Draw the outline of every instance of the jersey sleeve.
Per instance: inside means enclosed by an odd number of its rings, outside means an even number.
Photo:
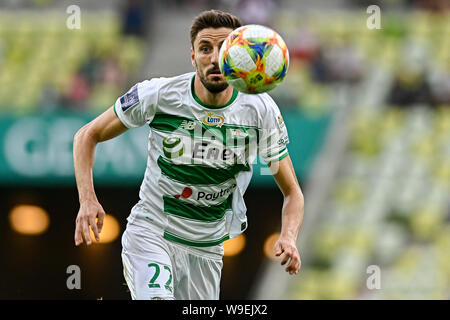
[[[262,125],[260,129],[259,153],[266,163],[277,161],[281,160],[288,155],[287,143],[289,143],[289,139],[287,129],[280,111],[277,105],[269,95],[266,94],[261,96],[264,104],[265,104],[265,111],[262,115]]]
[[[125,94],[117,99],[114,106],[114,111],[123,124],[128,128],[134,128],[142,126],[147,123],[151,122],[156,112],[159,88],[158,79],[146,80],[135,85]]]

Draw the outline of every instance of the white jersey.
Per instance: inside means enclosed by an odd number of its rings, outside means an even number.
[[[114,108],[117,115],[126,127],[133,128],[148,124],[150,128],[148,144],[148,159],[145,173],[139,194],[140,200],[133,208],[128,219],[129,223],[139,225],[159,232],[164,238],[195,247],[208,247],[217,245],[242,233],[247,227],[246,209],[243,196],[250,182],[252,174],[252,164],[259,154],[267,163],[280,160],[288,154],[286,146],[288,139],[286,128],[277,106],[268,94],[245,94],[234,90],[232,98],[226,105],[218,107],[206,105],[199,100],[194,91],[194,72],[170,78],[156,78],[138,83],[116,101]]]

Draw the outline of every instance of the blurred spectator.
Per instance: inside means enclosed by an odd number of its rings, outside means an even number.
[[[86,79],[89,85],[90,86],[99,81],[100,81],[101,67],[101,62],[99,58],[93,53],[91,53],[88,59],[84,62],[80,68],[80,72],[82,76]]]
[[[420,72],[419,73],[406,70],[402,70],[396,74],[388,99],[388,103],[397,106],[407,106],[415,104],[430,104],[432,103],[430,87],[424,73]]]
[[[313,57],[312,57],[310,65],[309,71],[313,80],[320,83],[328,83],[331,81],[331,77],[329,72],[328,70],[328,66],[325,58],[324,55],[323,49],[319,48],[319,49]]]
[[[394,72],[394,79],[388,98],[388,103],[399,106],[407,106],[415,104],[419,104],[434,105],[432,97],[430,84],[427,76],[429,66],[426,64],[429,59],[428,53],[425,47],[418,43],[410,40],[406,40],[402,53],[401,52],[402,57],[397,68]]]
[[[310,71],[312,78],[316,81],[321,83],[338,82],[356,83],[361,79],[363,71],[363,62],[361,57],[353,47],[349,44],[343,44],[332,46],[319,48],[311,60]]]
[[[325,59],[332,81],[337,81],[348,82],[352,83],[357,82],[361,79],[362,75],[363,64],[362,57],[358,53],[351,43],[347,42],[340,45],[332,47],[325,53]]]
[[[239,16],[244,24],[258,24],[268,26],[272,26],[272,20],[276,7],[274,0],[242,0],[237,6],[236,12],[239,12]]]
[[[127,0],[125,6],[123,10],[123,33],[126,35],[145,36],[146,32],[147,26],[146,22],[150,20],[149,18],[150,14],[150,7],[148,1],[140,0]]]
[[[320,42],[316,34],[312,31],[305,27],[297,32],[298,33],[293,40],[289,45],[289,53],[291,59],[298,59],[302,60],[309,61],[315,57],[318,53],[320,49]]]
[[[122,70],[116,58],[114,57],[107,57],[102,63],[102,70],[101,79],[102,83],[108,86],[115,87],[124,87],[126,78],[126,73]]]
[[[69,108],[78,109],[86,109],[86,101],[89,96],[90,92],[90,87],[87,80],[85,76],[79,72],[72,75],[70,80],[69,85],[66,91],[61,98],[62,105]]]
[[[114,54],[107,54],[101,57],[92,57],[83,64],[78,72],[71,79],[68,89],[62,98],[62,105],[74,109],[85,109],[87,106],[101,108],[106,106],[92,106],[90,102],[92,97],[100,94],[96,91],[107,92],[113,92],[118,88],[123,88],[126,84],[127,72],[121,68],[118,60]]]
[[[359,81],[362,75],[362,59],[352,45],[347,42],[340,44],[330,44],[326,45],[322,44],[314,33],[306,29],[301,30],[291,46],[290,55],[292,60],[298,59],[307,63],[310,75],[313,81],[324,84],[335,82],[347,82],[351,83]]]

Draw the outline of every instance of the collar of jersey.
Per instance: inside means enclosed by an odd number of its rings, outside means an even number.
[[[237,90],[233,88],[233,93],[231,98],[225,105],[217,106],[203,103],[196,94],[194,86],[195,74],[193,75],[191,82],[191,89],[192,95],[195,101],[202,106],[206,108],[213,109],[219,109],[224,108],[232,104],[236,99],[238,95],[238,90]]]

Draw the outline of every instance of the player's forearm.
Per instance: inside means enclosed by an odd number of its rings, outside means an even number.
[[[93,178],[93,170],[95,150],[98,141],[89,133],[89,126],[87,125],[80,129],[76,134],[74,138],[73,151],[75,175],[80,202],[92,200],[97,201],[94,189]]]
[[[281,237],[291,239],[296,242],[298,235],[303,220],[304,210],[304,198],[302,193],[299,188],[292,188],[294,189],[285,196],[282,211],[282,218]]]

